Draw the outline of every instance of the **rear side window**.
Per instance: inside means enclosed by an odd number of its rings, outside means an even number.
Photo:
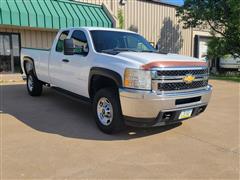
[[[69,33],[69,31],[63,31],[59,37],[56,47],[56,51],[59,52],[63,52],[64,48],[64,41],[67,37]]]

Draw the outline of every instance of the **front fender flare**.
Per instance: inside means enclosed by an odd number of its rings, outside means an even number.
[[[89,74],[88,86],[88,90],[90,93],[91,81],[93,76],[97,75],[106,77],[112,79],[116,84],[119,88],[122,87],[123,87],[122,80],[122,78],[120,74],[116,72],[109,69],[104,68],[100,67],[92,67]]]

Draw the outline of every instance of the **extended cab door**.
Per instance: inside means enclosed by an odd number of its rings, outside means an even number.
[[[90,66],[89,57],[89,48],[87,38],[84,32],[80,30],[74,30],[72,33],[71,38],[73,39],[74,47],[74,55],[65,55],[64,59],[66,60],[62,65],[62,73],[64,73],[65,85],[65,89],[75,93],[83,96],[88,97],[88,79]]]
[[[67,29],[66,31],[62,31],[57,40],[56,39],[52,47],[51,52],[49,59],[49,75],[51,80],[51,84],[55,86],[60,87],[65,89],[66,88],[65,81],[66,81],[64,71],[64,67],[65,61],[64,63],[65,56],[63,50],[64,52],[64,39],[67,39],[69,32]]]

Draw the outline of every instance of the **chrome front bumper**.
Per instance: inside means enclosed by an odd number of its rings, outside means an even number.
[[[209,85],[205,88],[200,90],[196,90],[178,93],[159,94],[159,95],[153,92],[147,91],[143,91],[123,88],[119,89],[120,101],[121,105],[122,113],[125,119],[142,122],[152,122],[158,118],[164,112],[176,112],[183,109],[186,109],[202,107],[206,107],[210,99],[212,91],[212,87],[213,86]],[[176,100],[182,100],[190,98],[194,98],[198,96],[200,100],[196,102],[176,104]],[[164,125],[162,122],[160,125]]]

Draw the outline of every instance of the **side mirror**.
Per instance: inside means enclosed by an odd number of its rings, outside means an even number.
[[[64,39],[64,55],[74,55],[74,48],[73,39]]]

